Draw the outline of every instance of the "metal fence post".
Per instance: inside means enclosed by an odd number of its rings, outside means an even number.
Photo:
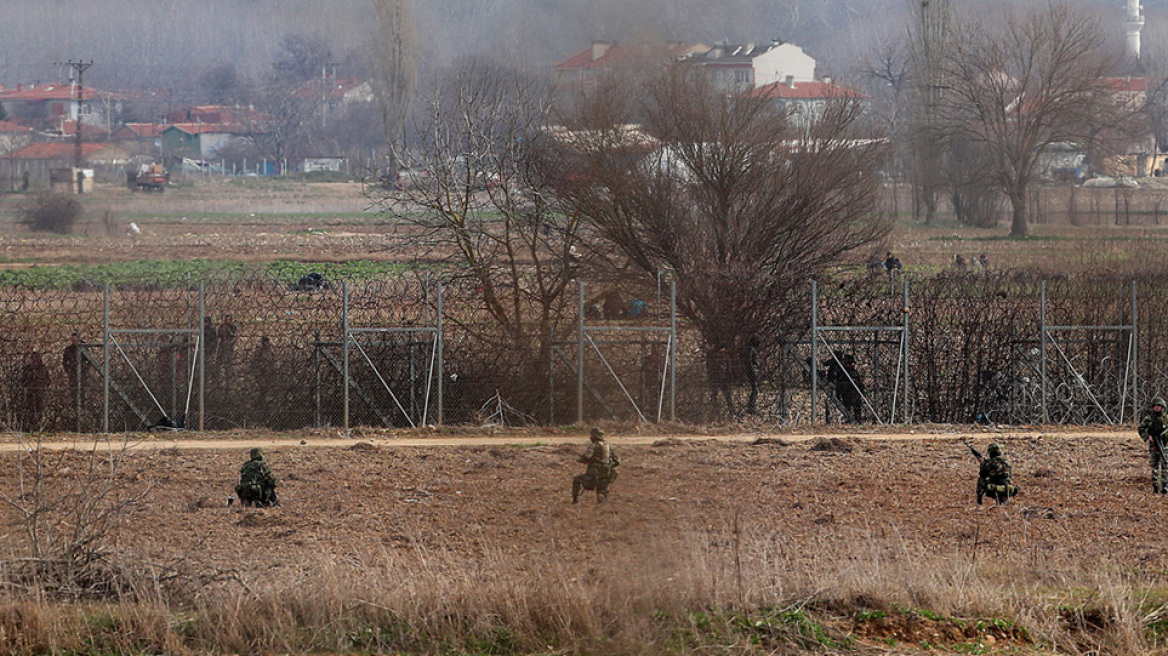
[[[818,338],[817,313],[817,281],[813,279],[811,283],[811,360],[810,364],[811,374],[811,391],[810,395],[811,409],[810,417],[812,426],[816,421],[818,394],[818,378],[817,374],[818,358],[817,342]]]
[[[904,373],[903,382],[904,389],[903,405],[902,409],[905,423],[911,423],[910,400],[910,393],[909,389],[910,377],[909,372],[911,343],[910,338],[910,305],[909,286],[907,280],[903,284],[903,305],[902,309],[903,323],[903,338],[904,342],[903,355],[903,369]]]
[[[198,394],[199,411],[198,431],[203,432],[205,428],[205,381],[206,359],[206,338],[205,327],[206,323],[205,306],[205,283],[200,283],[199,288],[198,311],[198,350],[197,354],[199,366],[199,387]]]
[[[1131,301],[1132,305],[1131,326],[1132,353],[1131,358],[1132,380],[1132,422],[1138,422],[1140,418],[1138,372],[1139,345],[1138,340],[1138,307],[1137,280],[1131,280]]]
[[[584,424],[584,387],[585,383],[584,372],[584,353],[585,285],[584,281],[578,281],[578,310],[577,333],[577,407],[577,424]]]
[[[343,427],[345,434],[349,435],[350,425],[350,392],[349,388],[350,382],[349,359],[349,326],[348,322],[349,296],[347,281],[342,283],[342,371],[343,393]]]
[[[1042,416],[1044,424],[1049,424],[1048,396],[1047,391],[1048,386],[1047,357],[1047,338],[1046,297],[1046,281],[1042,280],[1040,284],[1040,374],[1041,383],[1040,396],[1042,402]]]
[[[110,286],[108,282],[104,285],[103,304],[103,362],[102,366],[103,394],[102,432],[109,434],[109,428],[110,358],[109,346],[110,334]]]
[[[672,276],[670,294],[671,305],[670,316],[670,334],[671,346],[669,350],[670,390],[670,422],[676,422],[676,390],[677,378],[676,371],[678,344],[677,317],[677,285],[676,276]]]
[[[439,282],[436,288],[436,324],[437,378],[437,425],[443,425],[444,421],[444,347],[443,324],[443,298],[444,294],[443,285]]]

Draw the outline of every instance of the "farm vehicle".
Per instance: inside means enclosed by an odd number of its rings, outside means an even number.
[[[128,185],[132,191],[163,192],[169,183],[169,174],[161,164],[152,164],[148,166],[144,165],[136,171],[127,171]]]

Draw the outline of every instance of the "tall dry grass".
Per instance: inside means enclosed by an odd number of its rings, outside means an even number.
[[[1010,552],[979,553],[975,541],[946,551],[931,550],[897,536],[863,531],[842,531],[833,541],[808,544],[791,541],[781,527],[754,525],[737,517],[691,529],[678,543],[660,543],[645,553],[612,555],[601,549],[584,561],[570,561],[551,553],[544,559],[489,547],[474,555],[436,548],[381,549],[338,557],[319,557],[272,572],[254,572],[232,583],[169,592],[143,568],[134,592],[102,602],[58,603],[41,591],[7,590],[0,602],[0,652],[10,654],[77,653],[144,653],[383,652],[517,654],[538,653],[764,653],[810,646],[847,645],[860,617],[876,614],[993,622],[1010,627],[1020,648],[1069,653],[1154,653],[1160,646],[1153,635],[1166,612],[1163,577],[1141,574],[1117,564],[1029,553],[1025,534],[1013,539]]]

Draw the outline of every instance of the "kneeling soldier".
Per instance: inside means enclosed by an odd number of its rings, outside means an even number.
[[[267,507],[279,505],[275,489],[278,484],[276,477],[264,459],[263,449],[257,447],[250,450],[250,460],[242,465],[240,469],[240,483],[234,488],[243,506]]]
[[[977,503],[981,504],[984,495],[1002,504],[1018,494],[1021,488],[1011,483],[1011,469],[1009,464],[1002,456],[1001,446],[992,442],[987,448],[987,457],[981,461],[977,486]]]

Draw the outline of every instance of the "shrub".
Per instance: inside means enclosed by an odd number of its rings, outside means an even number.
[[[27,204],[24,209],[24,222],[34,230],[62,234],[69,234],[82,213],[82,204],[72,196],[53,192],[42,192],[34,196]]]

